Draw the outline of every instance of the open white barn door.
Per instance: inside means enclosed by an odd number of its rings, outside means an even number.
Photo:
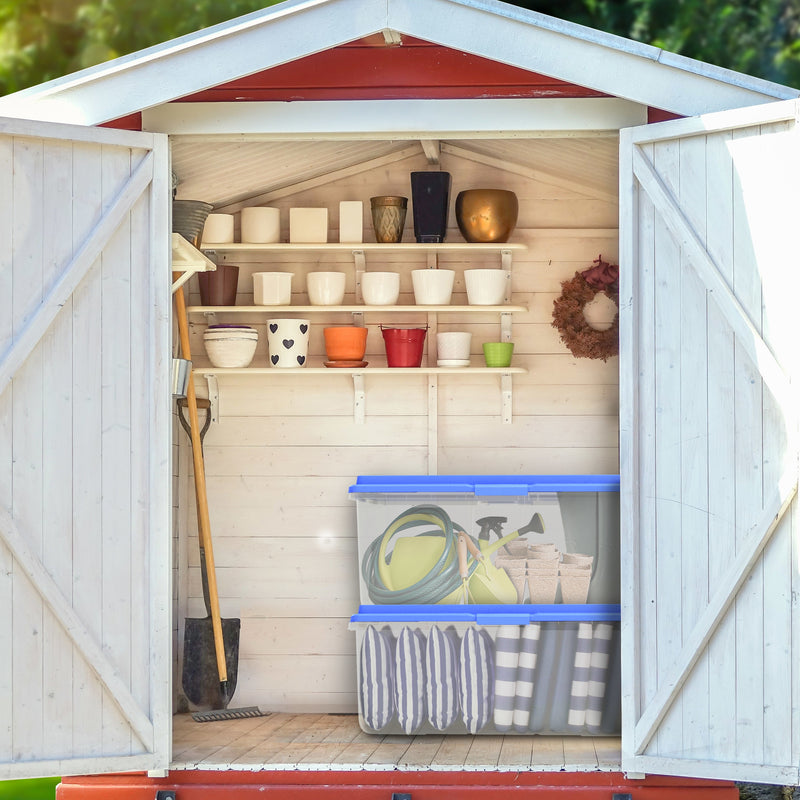
[[[626,130],[621,140],[621,462],[623,497],[623,766],[626,771],[735,779],[782,784],[797,783],[800,760],[800,638],[798,634],[798,415],[798,229],[800,225],[800,141],[795,100]]]
[[[166,767],[170,753],[170,628],[169,621],[170,498],[169,166],[165,136],[0,119],[0,425],[0,769],[0,779]]]

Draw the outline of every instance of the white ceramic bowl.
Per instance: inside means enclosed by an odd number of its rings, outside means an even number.
[[[440,361],[468,361],[470,356],[470,347],[472,334],[469,332],[442,332],[437,334],[437,359]]]
[[[289,305],[291,301],[291,285],[293,273],[283,272],[254,272],[253,277],[254,305]]]
[[[504,303],[508,278],[508,273],[501,269],[471,269],[464,271],[465,282],[468,301],[469,305],[500,305]]]
[[[363,301],[366,305],[392,305],[396,303],[399,297],[400,279],[399,273],[391,272],[364,272],[361,279],[361,289]]]
[[[420,270],[412,270],[412,280],[416,305],[449,305],[455,276],[454,270],[438,269],[422,269]]]
[[[204,345],[209,359],[214,367],[223,368],[243,368],[249,366],[255,353],[257,344],[257,338],[236,336],[226,338],[204,338]]]
[[[345,291],[345,284],[346,276],[344,272],[332,271],[323,271],[319,272],[312,272],[307,275],[307,288],[310,305],[339,305],[343,302]]]

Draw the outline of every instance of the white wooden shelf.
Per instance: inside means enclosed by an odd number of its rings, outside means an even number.
[[[523,252],[527,250],[527,245],[515,243],[470,243],[466,242],[444,243],[418,243],[414,242],[386,243],[369,242],[357,243],[274,243],[262,244],[240,243],[209,243],[203,242],[200,250],[208,250],[220,253],[231,252],[275,253],[328,251],[333,252],[353,252],[357,251],[374,252],[413,252],[426,253],[449,252],[480,252],[484,253]]]
[[[404,313],[465,313],[469,314],[486,313],[496,314],[501,313],[517,313],[529,311],[527,306],[521,305],[427,305],[353,305],[278,305],[272,306],[252,305],[230,306],[191,306],[186,310],[191,314],[262,314],[289,313],[298,314],[333,313]]]

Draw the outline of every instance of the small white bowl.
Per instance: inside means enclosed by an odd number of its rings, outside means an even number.
[[[500,305],[505,302],[508,274],[504,269],[470,269],[464,271],[465,282],[468,301],[469,305]]]
[[[392,305],[396,304],[399,296],[400,280],[399,274],[394,272],[364,272],[361,279],[361,291],[364,304],[369,305]]]
[[[411,271],[416,305],[449,305],[451,297],[455,274],[454,270],[440,269],[421,269]]]
[[[307,275],[307,288],[310,305],[339,305],[343,302],[345,291],[345,284],[346,276],[344,272],[330,271],[312,272]]]

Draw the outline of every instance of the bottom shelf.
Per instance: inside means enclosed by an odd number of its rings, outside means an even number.
[[[620,741],[619,737],[545,736],[477,736],[453,735],[414,736],[368,734],[361,731],[357,714],[296,714],[274,713],[263,717],[226,721],[197,723],[189,713],[174,716],[172,769],[239,770],[431,770],[570,772],[614,771],[620,768]]]

